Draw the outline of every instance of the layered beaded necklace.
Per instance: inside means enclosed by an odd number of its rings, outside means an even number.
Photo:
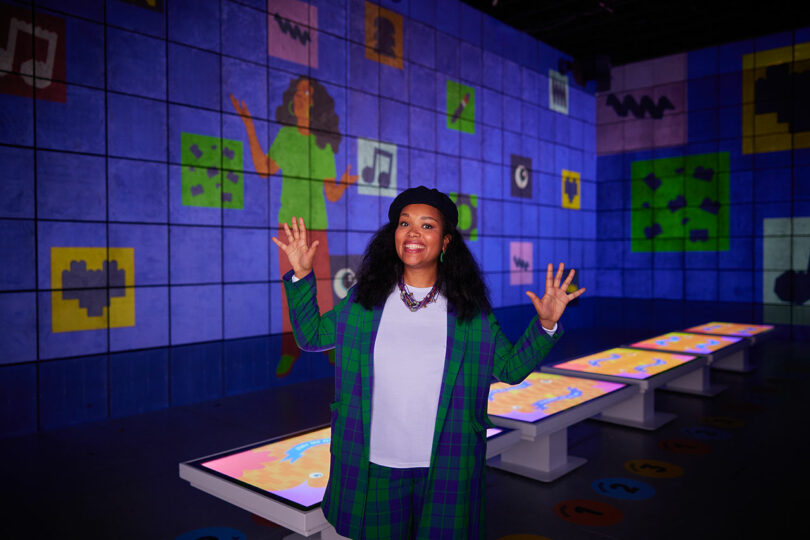
[[[420,301],[416,301],[412,293],[406,289],[403,277],[400,277],[398,284],[400,291],[400,296],[404,304],[408,307],[411,312],[415,312],[431,303],[436,302],[436,298],[438,294],[438,281],[435,282],[432,288],[426,296]]]

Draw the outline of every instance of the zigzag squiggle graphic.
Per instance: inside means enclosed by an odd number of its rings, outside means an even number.
[[[273,16],[283,34],[288,34],[291,38],[299,40],[302,45],[306,45],[311,39],[309,31],[302,31],[299,26],[291,21],[284,18],[278,12]]]
[[[638,103],[632,95],[626,95],[620,103],[615,94],[610,94],[607,98],[606,105],[612,107],[618,116],[627,118],[628,112],[632,113],[635,118],[640,119],[645,118],[645,113],[649,113],[650,118],[657,119],[661,119],[665,110],[676,110],[671,101],[665,96],[660,97],[656,105],[650,96],[644,95]]]

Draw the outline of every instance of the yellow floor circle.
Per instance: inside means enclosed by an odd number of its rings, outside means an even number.
[[[625,468],[631,472],[643,476],[654,478],[674,478],[682,476],[684,472],[683,468],[674,464],[662,461],[650,459],[636,459],[625,462]]]

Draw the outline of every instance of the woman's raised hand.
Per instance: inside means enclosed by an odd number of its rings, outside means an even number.
[[[571,283],[576,272],[572,269],[569,273],[567,278],[561,283],[565,264],[561,262],[555,275],[552,280],[553,267],[550,262],[547,267],[544,297],[539,298],[531,291],[526,292],[533,304],[543,327],[551,330],[562,315],[568,303],[578,297],[585,292],[586,288],[581,288],[571,293],[567,293],[567,288]]]
[[[313,261],[319,241],[314,242],[308,246],[306,236],[306,230],[303,217],[297,219],[293,216],[291,220],[291,224],[284,223],[283,226],[287,239],[287,243],[285,244],[275,237],[272,238],[273,242],[286,254],[297,278],[301,279],[307,275],[312,271]]]

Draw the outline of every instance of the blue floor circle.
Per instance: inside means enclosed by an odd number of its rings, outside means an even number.
[[[593,481],[592,488],[600,494],[616,499],[631,500],[642,500],[650,498],[655,495],[655,489],[650,485],[644,482],[638,480],[625,478],[604,478]]]

